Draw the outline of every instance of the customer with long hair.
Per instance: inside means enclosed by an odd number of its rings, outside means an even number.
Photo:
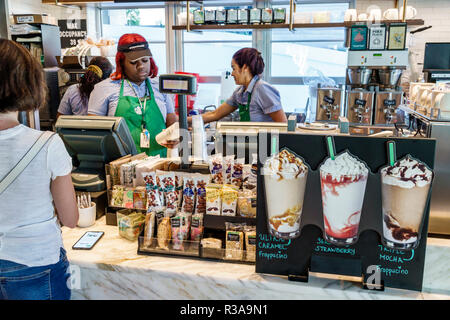
[[[0,299],[12,299],[16,300],[27,299],[70,299],[70,291],[68,284],[68,269],[69,265],[63,245],[60,228],[60,224],[72,228],[76,226],[79,214],[75,198],[75,193],[71,178],[72,162],[61,138],[56,134],[49,132],[43,132],[24,126],[17,121],[19,112],[36,110],[46,102],[46,87],[42,68],[37,60],[22,46],[6,39],[0,39],[0,126],[0,285]],[[32,160],[26,164],[22,165],[27,158]]]
[[[89,101],[88,114],[93,115],[124,117],[134,141],[138,152],[145,152],[151,156],[159,155],[163,158],[167,156],[167,147],[172,148],[176,145],[177,140],[163,145],[157,143],[155,137],[167,127],[176,122],[178,118],[174,111],[174,106],[172,98],[159,92],[158,69],[149,47],[147,40],[139,34],[123,34],[119,40],[116,58],[116,72],[112,74],[110,79],[104,80],[95,86]]]
[[[79,82],[68,87],[60,103],[58,110],[58,117],[61,115],[87,115],[88,111],[88,101],[91,93],[97,83],[108,78],[113,71],[114,67],[106,57],[98,56],[93,58],[92,58],[84,74],[80,78]]]

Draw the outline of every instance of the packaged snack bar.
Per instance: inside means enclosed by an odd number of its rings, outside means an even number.
[[[143,246],[147,248],[151,248],[154,233],[155,225],[155,213],[154,211],[152,212],[148,212],[145,217],[145,226],[144,233]]]
[[[145,181],[144,181],[142,173],[145,172],[155,171],[155,167],[157,167],[157,164],[163,162],[164,160],[165,159],[161,159],[159,155],[155,156],[148,157],[139,162],[135,167],[135,179],[136,177],[135,184],[137,186],[145,186]]]
[[[177,207],[179,208],[181,207],[183,195],[184,173],[180,172],[174,172],[175,174],[175,188],[177,196]]]
[[[160,210],[163,206],[161,200],[161,194],[160,194],[158,186],[156,182],[156,174],[153,170],[153,172],[143,172],[142,175],[146,184],[147,202],[147,208],[148,212],[150,212],[156,210]]]
[[[206,214],[215,215],[221,215],[221,193],[222,185],[212,184],[208,184],[206,187]]]
[[[238,187],[239,189],[242,187],[243,179],[243,166],[245,159],[237,159],[234,163],[232,169],[232,171],[231,184]]]
[[[237,186],[228,185],[224,185],[222,189],[222,209],[221,211],[223,216],[236,216],[237,203],[238,195],[238,190]]]
[[[182,210],[183,212],[191,214],[194,212],[195,196],[195,185],[194,178],[191,176],[185,176],[184,179],[183,197]]]
[[[144,215],[138,212],[133,212],[128,215],[124,215],[123,217],[118,220],[119,234],[120,236],[125,238],[131,241],[137,240],[138,237],[143,228],[145,223],[145,219]]]
[[[256,227],[254,226],[247,226],[244,228],[245,238],[246,256],[245,260],[255,262],[256,260]]]
[[[166,250],[169,250],[169,245],[171,238],[171,230],[170,217],[163,217],[161,221],[158,226],[157,234],[157,238],[158,248]]]
[[[132,173],[133,167],[129,161],[128,163],[122,164],[120,168],[120,184],[125,186],[126,187],[132,187],[133,180],[133,171]]]
[[[145,210],[147,205],[146,196],[146,191],[145,187],[138,187],[134,189],[133,196],[133,207],[136,209],[140,209]]]
[[[223,160],[223,179],[225,184],[230,184],[232,180],[232,170],[234,163],[234,155],[228,155],[230,156],[225,156]]]
[[[195,189],[196,194],[196,198],[195,213],[198,214],[205,214],[206,212],[206,186],[208,183],[209,179],[209,175],[205,175],[199,174],[194,177]]]
[[[161,196],[161,202],[164,207],[165,205],[165,200],[163,187],[162,180],[162,176],[164,176],[166,172],[167,171],[157,170],[156,171],[156,181],[158,188],[159,191]]]
[[[132,209],[134,204],[134,190],[131,188],[125,188],[124,192],[123,205],[125,208]]]
[[[221,249],[222,247],[222,240],[214,238],[205,238],[201,240],[201,244],[203,248]]]
[[[240,216],[253,218],[256,217],[257,206],[256,195],[253,191],[244,189],[243,191],[239,193],[238,198],[238,213]]]
[[[182,250],[183,248],[183,244],[184,238],[182,233],[181,230],[182,217],[178,216],[176,216],[171,218],[171,225],[172,239],[173,249],[176,250]]]
[[[225,259],[232,260],[243,260],[244,250],[244,234],[243,230],[246,224],[241,224],[226,222],[226,242]]]
[[[111,206],[116,207],[123,207],[124,205],[124,187],[120,185],[115,185],[113,187],[111,199]]]
[[[110,171],[110,177],[112,185],[112,186],[119,185],[121,184],[120,173],[120,166],[124,164],[131,161],[131,155],[128,155],[113,161],[109,163]]]
[[[222,154],[216,154],[209,157],[209,164],[211,176],[211,182],[214,184],[222,184],[224,183],[223,172],[223,161]]]
[[[177,200],[177,196],[175,188],[175,173],[173,172],[166,172],[160,176],[162,189],[163,189],[165,201],[166,210],[169,214],[174,215],[177,211],[178,204]]]
[[[191,223],[190,234],[190,239],[193,241],[200,241],[201,238],[203,233],[203,215],[199,214],[194,214],[192,217]]]

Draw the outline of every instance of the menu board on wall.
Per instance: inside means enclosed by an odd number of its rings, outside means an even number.
[[[270,274],[287,275],[290,279],[308,282],[309,273],[342,275],[359,278],[369,288],[369,284],[420,291],[422,287],[429,214],[429,201],[431,193],[425,196],[425,206],[423,212],[423,225],[417,237],[419,244],[407,250],[390,248],[384,244],[383,239],[385,232],[385,219],[382,204],[383,191],[380,170],[387,165],[386,143],[392,139],[396,144],[396,153],[399,160],[407,156],[421,160],[431,171],[434,165],[435,139],[376,138],[344,136],[334,136],[336,156],[348,152],[367,165],[368,169],[366,188],[363,194],[359,225],[355,238],[347,244],[336,245],[327,239],[329,225],[333,226],[333,221],[325,219],[323,204],[323,185],[326,183],[319,170],[329,154],[324,135],[301,135],[280,133],[278,137],[279,150],[288,149],[303,159],[308,166],[303,203],[295,207],[301,207],[300,222],[286,220],[292,228],[297,224],[298,233],[293,234],[288,225],[284,226],[284,236],[288,231],[295,236],[291,238],[274,235],[270,228],[272,222],[269,218],[273,205],[268,202],[273,201],[279,207],[290,201],[294,184],[287,181],[283,188],[283,179],[279,180],[279,185],[274,187],[274,182],[266,188],[264,163],[259,163],[258,168],[257,241],[256,272]],[[351,229],[349,224],[344,231],[350,237]],[[268,145],[266,154],[270,154],[272,146]],[[345,207],[341,201],[339,208]],[[277,191],[285,196],[276,195]],[[271,137],[263,139],[273,141]],[[277,224],[283,223],[281,218]]]
[[[58,24],[60,29],[61,47],[63,49],[77,46],[81,40],[84,40],[87,36],[87,26],[86,19],[70,19],[66,20],[58,20]]]

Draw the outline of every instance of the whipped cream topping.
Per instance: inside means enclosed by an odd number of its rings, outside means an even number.
[[[303,177],[307,173],[308,169],[303,160],[290,151],[286,147],[283,150],[267,159],[264,166],[264,174],[269,175],[277,175],[281,178],[290,179],[295,179],[299,177]]]
[[[398,186],[405,188],[412,188],[416,186],[421,187],[431,183],[433,176],[433,172],[423,163],[411,158],[409,155],[395,162],[394,166],[390,166],[384,167],[381,171],[383,183],[391,185]]]
[[[339,181],[344,176],[351,176],[354,180],[358,179],[361,175],[368,175],[368,169],[366,164],[356,158],[346,151],[340,154],[335,157],[334,161],[330,157],[321,165],[320,170],[323,173],[331,175],[333,179]]]

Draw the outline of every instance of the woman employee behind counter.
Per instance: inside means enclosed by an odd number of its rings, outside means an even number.
[[[233,55],[231,63],[233,76],[237,85],[240,85],[228,99],[214,111],[205,113],[202,115],[204,123],[216,121],[239,109],[240,121],[265,122],[287,122],[286,116],[282,108],[278,90],[263,80],[259,76],[264,70],[265,65],[260,53],[255,48],[242,48]],[[191,123],[191,117],[187,120]]]
[[[157,79],[158,69],[154,61],[146,39],[138,34],[123,34],[119,40],[116,58],[116,72],[112,74],[110,79],[106,79],[95,86],[89,99],[88,110],[89,115],[103,115],[121,117],[125,119],[137,148],[138,153],[145,152],[150,156],[160,155],[162,158],[167,156],[167,148],[173,148],[178,142],[169,143],[164,145],[158,144],[155,139],[156,135],[179,119],[174,112],[174,106],[171,98],[159,92],[159,83]]]

